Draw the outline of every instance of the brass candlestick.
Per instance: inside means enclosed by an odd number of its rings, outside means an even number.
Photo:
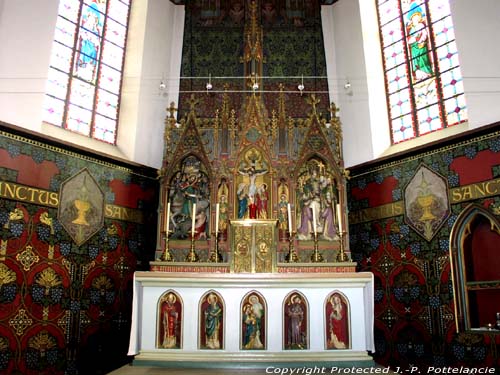
[[[336,258],[338,262],[345,262],[349,261],[349,259],[344,249],[344,239],[346,232],[342,231],[341,233],[340,231],[340,250],[338,254],[337,253],[337,258]]]
[[[169,235],[174,232],[169,230],[165,232],[165,250],[162,255],[160,259],[162,261],[168,262],[172,262],[175,260],[169,250]]]
[[[187,256],[186,258],[186,262],[197,262],[199,261],[199,257],[195,251],[195,239],[193,233],[191,236],[191,244],[190,251]]]
[[[314,264],[315,263],[323,262],[323,258],[321,254],[319,253],[318,248],[318,234],[316,231],[314,234],[313,232],[314,240],[314,251],[312,255],[311,256],[311,260]]]
[[[299,259],[294,249],[294,238],[296,234],[296,232],[289,232],[289,252],[286,256],[285,259],[287,263],[295,263],[299,261]]]
[[[221,255],[218,250],[218,239],[220,231],[218,231],[212,234],[214,236],[215,240],[215,245],[214,250],[211,255],[209,259],[209,262],[220,263],[218,262],[223,262],[223,259]]]

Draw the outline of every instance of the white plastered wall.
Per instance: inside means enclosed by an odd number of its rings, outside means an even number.
[[[120,111],[119,133],[116,146],[108,145],[42,122],[42,109],[51,50],[58,10],[59,0],[0,0],[0,94],[0,120],[12,124],[115,157],[157,168],[161,166],[163,150],[163,136],[165,109],[171,101],[178,101],[178,80],[166,80],[167,89],[161,92],[158,88],[163,77],[179,77],[180,71],[184,17],[184,7],[175,5],[169,1],[161,0],[144,0],[134,1],[131,14],[122,92],[123,96]]]

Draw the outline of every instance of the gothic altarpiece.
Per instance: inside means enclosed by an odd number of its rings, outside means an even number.
[[[291,362],[298,360],[292,353],[300,349],[302,362],[356,361],[371,364],[367,351],[373,349],[373,283],[371,274],[355,273],[355,263],[351,262],[347,238],[345,178],[342,156],[342,134],[336,107],[332,102],[328,122],[317,110],[318,99],[314,95],[304,96],[311,109],[300,121],[287,117],[285,92],[281,90],[276,103],[265,103],[258,88],[263,86],[258,74],[262,65],[262,33],[251,5],[244,57],[246,83],[251,89],[246,95],[239,119],[226,91],[222,96],[220,107],[214,109],[212,119],[198,119],[197,108],[204,95],[191,96],[187,115],[178,122],[174,102],[167,110],[163,167],[160,172],[161,188],[157,257],[151,264],[151,272],[136,273],[133,322],[130,351],[139,362],[152,360],[168,363],[182,358],[199,366],[203,363],[246,362],[252,361]],[[144,305],[157,306],[154,313],[147,309]],[[267,108],[277,105],[270,115]]]

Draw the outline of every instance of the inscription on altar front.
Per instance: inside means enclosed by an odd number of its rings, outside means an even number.
[[[234,220],[230,222],[232,243],[234,244],[233,249],[231,267],[231,272],[238,273],[270,273],[276,271],[276,261],[277,241],[276,234],[277,220]]]

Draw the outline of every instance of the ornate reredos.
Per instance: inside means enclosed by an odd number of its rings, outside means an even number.
[[[227,91],[194,95],[188,100],[190,111],[178,122],[174,115],[177,110],[173,103],[167,109],[169,115],[166,120],[164,158],[161,173],[164,192],[172,189],[177,173],[186,174],[184,163],[192,157],[199,161],[200,176],[190,190],[195,192],[182,192],[184,199],[198,200],[203,199],[207,218],[204,231],[197,239],[210,238],[215,226],[215,206],[223,195],[225,220],[250,219],[268,219],[279,220],[279,230],[298,230],[306,218],[301,211],[315,211],[321,230],[330,230],[332,225],[337,225],[337,202],[345,207],[345,182],[342,155],[342,134],[336,106],[332,103],[327,114],[318,113],[320,99],[313,94],[303,96],[310,109],[302,118],[287,117],[287,102],[298,93],[285,92],[280,85],[280,91],[273,96],[263,92],[261,85],[250,90],[245,88],[242,109],[235,110]],[[202,100],[217,104],[210,117],[201,119],[197,117],[197,107]],[[249,43],[262,40],[262,30],[253,13],[248,31],[256,33],[255,38],[247,38]],[[296,228],[287,228],[285,207],[289,202],[295,213],[293,223]],[[327,241],[339,240],[335,230],[319,234],[319,239]],[[249,56],[241,62],[246,65],[253,57],[260,71],[266,56]],[[309,228],[303,227],[299,240],[310,240],[310,222]],[[255,71],[245,69],[246,78],[256,81]],[[219,192],[223,180],[226,185],[224,195]],[[170,192],[163,197],[172,198]],[[165,210],[167,201],[161,203]]]

